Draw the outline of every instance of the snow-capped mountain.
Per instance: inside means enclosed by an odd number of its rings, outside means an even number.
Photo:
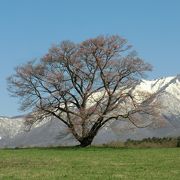
[[[180,136],[180,75],[172,77],[168,77],[154,80],[143,80],[136,86],[135,91],[142,92],[147,92],[155,95],[154,98],[164,106],[161,110],[161,122],[163,122],[163,126],[157,127],[151,126],[144,128],[139,129],[135,127],[127,121],[115,121],[111,123],[107,128],[107,126],[100,130],[100,131],[93,141],[94,144],[101,144],[108,143],[112,141],[120,141],[125,140],[129,138],[134,139],[140,139],[148,137]],[[66,127],[59,121],[56,119],[47,119],[45,122],[38,125],[34,125],[31,131],[25,131],[24,116],[20,117],[10,118],[4,117],[0,117],[0,147],[40,146],[72,145],[77,144],[77,142],[70,133],[66,132]]]

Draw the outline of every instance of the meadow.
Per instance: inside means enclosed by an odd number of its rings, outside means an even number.
[[[139,179],[137,180],[144,179],[167,179],[174,180],[180,177],[180,148],[111,148],[97,147],[79,148],[41,148],[19,149],[4,149],[0,150],[0,179],[7,180],[18,179],[30,179],[45,180],[49,179],[53,180],[56,179],[89,180],[104,179],[102,180],[117,179]]]

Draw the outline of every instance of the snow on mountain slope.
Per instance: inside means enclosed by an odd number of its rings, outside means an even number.
[[[0,135],[1,139],[5,136],[11,138],[18,134],[18,133],[24,129],[24,123],[23,125],[24,119],[23,117],[18,118],[14,118],[0,117]]]
[[[162,92],[166,91],[167,93],[171,94],[176,98],[180,100],[180,75],[177,76],[164,78],[163,78],[155,80],[150,81],[146,80],[142,80],[142,81],[136,88],[136,90],[150,92],[148,93],[154,94],[152,93]]]
[[[161,110],[162,117],[161,118],[165,125],[163,127],[155,128],[151,126],[146,128],[140,129],[133,127],[133,125],[128,122],[116,121],[112,122],[109,126],[102,129],[101,130],[96,137],[93,142],[95,144],[108,143],[112,141],[116,141],[125,140],[129,138],[134,139],[141,139],[146,137],[150,137],[157,136],[155,137],[174,136],[180,136],[180,74],[179,76],[163,78],[151,81],[147,80],[143,80],[136,86],[135,91],[143,92],[147,92],[155,95],[155,99],[163,105],[163,107]],[[8,117],[0,117],[0,147],[8,147],[31,146],[41,146],[64,145],[74,145],[78,142],[66,131],[66,127],[59,121],[53,118],[52,120],[48,119],[44,122],[40,124],[33,126],[32,130],[29,132],[24,131],[25,128],[24,123],[24,117],[6,118]],[[96,95],[99,96],[100,92]]]

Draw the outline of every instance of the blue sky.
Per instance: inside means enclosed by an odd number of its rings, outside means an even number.
[[[6,78],[13,73],[13,69],[18,65],[26,62],[31,59],[38,58],[45,54],[50,46],[63,40],[71,40],[77,42],[102,34],[106,35],[117,34],[126,38],[132,44],[139,55],[154,66],[154,71],[149,74],[149,79],[167,76],[174,76],[180,73],[180,0],[0,0],[0,88],[0,115],[12,116],[22,114],[18,109],[19,105],[18,100],[9,96],[7,91]]]

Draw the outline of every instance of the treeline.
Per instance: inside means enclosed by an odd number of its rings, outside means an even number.
[[[180,147],[180,137],[175,138],[171,137],[165,137],[161,138],[155,137],[151,137],[153,138],[145,138],[141,140],[133,140],[129,139],[123,144],[128,147],[132,146],[153,147]]]
[[[149,138],[145,138],[141,140],[135,140],[129,139],[125,142],[112,142],[108,144],[105,144],[102,146],[107,147],[143,147],[141,148],[146,147],[152,148],[155,147],[180,147],[180,136],[176,138],[170,137],[165,137],[161,138],[155,137]]]

